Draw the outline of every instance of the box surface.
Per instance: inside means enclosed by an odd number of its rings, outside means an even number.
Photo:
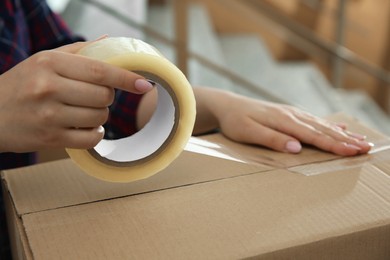
[[[271,259],[390,259],[390,139],[361,125],[345,115],[335,115],[334,120],[347,122],[351,130],[365,134],[376,146],[368,155],[346,158],[322,152],[307,146],[300,155],[290,155],[271,151],[263,148],[235,143],[218,134],[192,140],[186,151],[166,169],[151,178],[127,184],[117,184],[100,181],[85,174],[69,159],[2,172],[2,179],[7,201],[7,211],[15,257],[23,259],[235,259],[248,258]]]

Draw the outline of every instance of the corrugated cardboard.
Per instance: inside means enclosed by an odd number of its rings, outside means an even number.
[[[101,181],[84,174],[68,159],[3,172],[2,177],[7,203],[7,210],[15,256],[24,259],[239,259],[243,258],[274,259],[390,259],[390,139],[359,124],[347,116],[337,115],[334,120],[348,121],[350,129],[365,133],[376,146],[370,154],[356,157],[344,158],[308,147],[299,155],[291,155],[275,152],[258,147],[234,143],[217,134],[205,137],[197,145],[204,152],[186,151],[165,170],[148,179],[128,184],[114,184]]]

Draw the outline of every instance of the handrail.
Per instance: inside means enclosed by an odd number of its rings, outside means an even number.
[[[240,13],[254,22],[254,24],[263,25],[263,22],[256,13],[259,9],[264,15],[268,17],[268,22],[287,33],[300,44],[295,44],[295,47],[302,49],[315,57],[319,55],[321,51],[333,55],[346,62],[359,68],[367,73],[390,85],[390,73],[383,69],[366,61],[350,50],[339,44],[323,40],[312,32],[299,24],[279,14],[261,1],[253,1],[249,0],[245,1],[229,0],[214,0],[219,2],[232,10],[236,13]],[[186,72],[188,58],[192,58],[211,69],[237,83],[241,84],[249,90],[255,91],[262,95],[269,100],[280,103],[291,104],[288,101],[272,93],[264,87],[254,84],[233,71],[217,64],[200,55],[188,50],[186,26],[187,20],[186,8],[190,0],[174,0],[175,7],[183,13],[177,11],[174,18],[181,20],[176,22],[176,33],[181,35],[173,40],[168,38],[159,32],[146,25],[137,22],[106,4],[95,0],[77,0],[93,5],[111,16],[132,27],[140,30],[149,36],[175,48],[178,52],[179,64],[180,69]],[[283,24],[283,28],[280,28],[280,24]]]
[[[189,57],[199,62],[203,65],[211,69],[236,83],[240,84],[247,88],[248,90],[252,90],[258,93],[268,100],[279,103],[288,104],[292,104],[289,101],[274,94],[265,88],[260,85],[254,84],[240,75],[229,69],[219,65],[200,55],[188,50],[187,45],[183,49],[183,42],[181,42],[176,39],[170,39],[164,35],[148,26],[135,21],[126,15],[125,15],[106,4],[95,0],[77,0],[91,5],[92,5],[116,19],[131,27],[138,29],[142,31],[147,35],[167,45],[174,46],[177,50],[180,45],[182,47],[181,51],[188,59]],[[179,0],[174,0],[178,2],[183,1],[183,3],[187,3],[187,1]],[[183,69],[179,67],[181,70]]]
[[[174,10],[174,15],[176,39],[177,53],[177,65],[186,76],[188,73],[188,45],[189,47],[188,40],[188,0],[173,0]]]
[[[346,11],[346,0],[339,0],[339,3],[337,13],[337,21],[335,31],[335,43],[339,46],[344,46],[345,41],[345,37]],[[343,83],[342,85],[343,80],[344,64],[341,58],[336,55],[334,55],[332,62],[333,62],[332,66],[332,77],[333,85],[337,88],[342,88]]]
[[[383,69],[365,60],[349,49],[339,44],[322,39],[310,30],[301,25],[295,21],[278,13],[277,11],[261,1],[253,1],[219,0],[215,0],[237,12],[237,8],[246,13],[246,18],[250,17],[254,22],[259,24],[259,20],[256,14],[256,11],[261,11],[263,15],[268,17],[272,21],[277,24],[282,24],[285,31],[290,36],[298,41],[302,42],[303,41],[313,47],[331,54],[352,65],[362,70],[380,80],[390,85],[390,73]],[[296,49],[297,48],[307,52],[307,49],[303,49],[299,44],[295,44]],[[316,52],[312,52],[311,55],[316,56]]]

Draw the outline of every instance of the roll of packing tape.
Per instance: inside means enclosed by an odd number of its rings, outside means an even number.
[[[182,152],[192,133],[196,112],[195,100],[191,86],[181,71],[158,52],[154,47],[140,40],[129,38],[107,38],[95,42],[80,50],[79,54],[106,62],[113,65],[135,72],[155,82],[158,93],[157,107],[150,121],[138,132],[133,135],[117,140],[103,140],[95,147],[89,150],[77,149],[66,149],[71,159],[86,173],[100,179],[113,182],[129,182],[150,177],[166,167]]]

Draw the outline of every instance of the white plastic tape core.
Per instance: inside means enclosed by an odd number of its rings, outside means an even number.
[[[130,163],[134,163],[145,158],[152,155],[160,150],[163,150],[164,144],[170,140],[170,136],[175,127],[175,108],[173,98],[164,87],[162,87],[160,83],[156,82],[156,86],[158,94],[157,107],[152,117],[146,125],[139,131],[130,136],[115,140],[102,140],[93,148],[99,156],[108,160],[114,163],[118,162],[117,166],[121,165],[126,166]]]

